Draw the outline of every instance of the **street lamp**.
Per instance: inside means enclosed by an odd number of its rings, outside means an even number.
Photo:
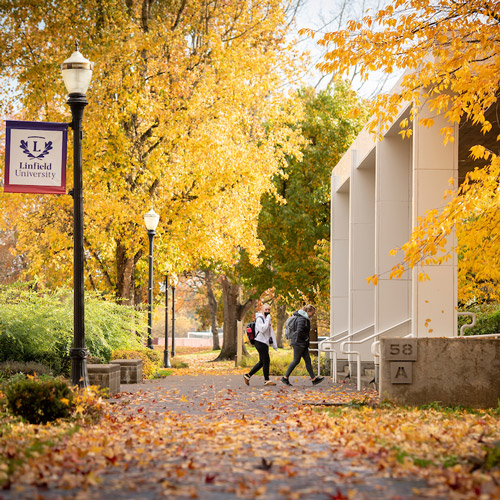
[[[85,345],[84,298],[84,262],[83,229],[82,156],[82,121],[84,108],[88,104],[86,93],[92,76],[93,64],[80,53],[76,44],[75,52],[61,64],[62,76],[68,92],[67,104],[70,106],[72,114],[73,144],[73,163],[74,183],[72,196],[74,200],[73,230],[74,248],[74,340],[73,347],[69,350],[72,361],[71,379],[73,384],[86,388],[89,384],[87,369],[87,359],[89,352]]]
[[[152,302],[153,296],[152,292],[153,284],[153,240],[155,233],[155,231],[159,221],[159,215],[155,213],[152,208],[148,213],[144,215],[144,219],[149,239],[149,270],[148,293],[148,330],[147,347],[153,350],[152,335],[152,314],[153,316]]]
[[[171,352],[171,356],[174,357],[175,355],[175,291],[178,281],[178,277],[174,274],[171,279],[172,297],[172,335]]]
[[[169,283],[168,276],[167,274],[165,277],[165,334],[164,357],[164,368],[170,368],[171,364],[169,359],[168,344],[168,287]]]

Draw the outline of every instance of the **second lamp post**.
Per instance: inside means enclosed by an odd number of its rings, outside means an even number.
[[[149,269],[148,292],[148,328],[147,347],[153,350],[152,331],[153,305],[153,240],[155,233],[155,231],[159,221],[159,215],[152,209],[144,215],[144,219],[149,240]]]

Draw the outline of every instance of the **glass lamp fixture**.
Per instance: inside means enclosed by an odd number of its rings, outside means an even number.
[[[71,56],[61,64],[62,76],[69,95],[74,94],[78,94],[85,95],[91,80],[93,67],[93,63],[89,61],[79,52],[78,47],[76,49]]]
[[[147,231],[155,231],[157,227],[159,220],[159,216],[152,208],[149,212],[144,215],[144,219]]]

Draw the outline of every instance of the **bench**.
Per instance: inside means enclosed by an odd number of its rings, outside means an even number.
[[[142,383],[143,376],[142,375],[142,359],[116,359],[109,362],[120,367],[120,383],[125,384],[131,384]]]
[[[120,366],[115,364],[88,364],[87,368],[90,386],[91,385],[99,386],[101,388],[106,388],[109,390],[109,394],[114,394],[120,392]]]

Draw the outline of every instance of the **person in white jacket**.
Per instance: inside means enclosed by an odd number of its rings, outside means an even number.
[[[259,354],[259,362],[251,369],[249,373],[243,376],[245,383],[249,386],[250,379],[256,372],[262,368],[265,381],[263,385],[267,386],[276,385],[276,382],[270,380],[269,375],[270,361],[269,348],[270,344],[277,351],[277,344],[275,335],[271,323],[271,308],[269,304],[263,304],[261,311],[256,314],[255,327],[256,335],[254,344]]]

